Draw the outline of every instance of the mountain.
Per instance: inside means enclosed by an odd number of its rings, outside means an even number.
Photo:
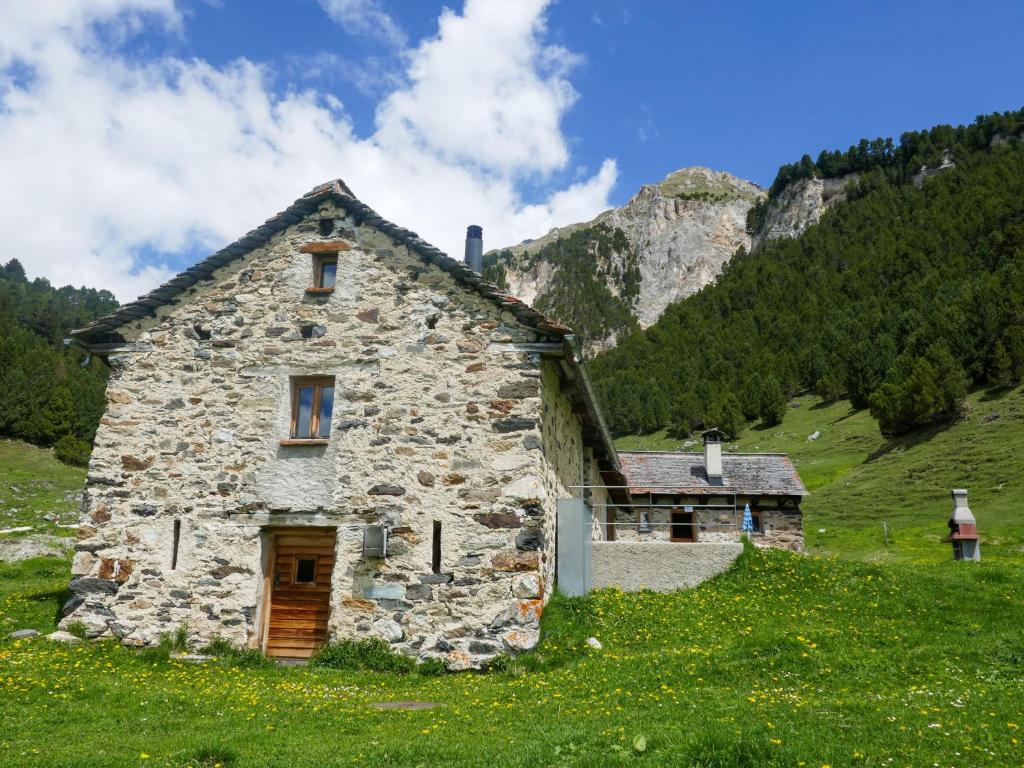
[[[764,189],[730,174],[694,166],[676,171],[657,184],[644,185],[625,206],[607,211],[591,221],[555,229],[537,240],[489,252],[485,257],[485,276],[511,293],[575,328],[589,350],[608,349],[630,332],[653,325],[670,303],[692,294],[713,281],[737,249],[751,247],[751,237],[746,228],[748,211],[767,197]]]
[[[69,463],[85,464],[98,422],[103,410],[106,370],[98,361],[89,361],[73,350],[64,348],[63,340],[68,332],[112,311],[118,305],[110,291],[69,287],[55,288],[45,279],[28,280],[20,263],[14,258],[5,265],[0,264],[0,436],[12,437],[43,446],[55,445],[57,457]]]
[[[669,428],[681,435],[711,422],[735,434],[747,421],[778,422],[791,395],[812,390],[829,400],[846,396],[856,408],[869,407],[884,434],[895,435],[959,416],[968,388],[1002,389],[1024,378],[1024,110],[980,117],[971,126],[941,126],[891,139],[864,140],[845,151],[826,152],[782,168],[767,197],[748,211],[748,229],[756,234],[751,252],[738,251],[712,285],[669,306],[656,323],[593,360],[590,368],[612,429],[621,434]]]

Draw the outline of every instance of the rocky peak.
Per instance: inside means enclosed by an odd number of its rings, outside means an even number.
[[[603,286],[643,328],[654,323],[668,304],[693,293],[712,281],[739,246],[750,248],[750,238],[745,229],[747,211],[767,193],[756,185],[727,173],[703,167],[689,167],[672,172],[659,182],[642,186],[624,206],[602,213],[592,221],[555,229],[538,239],[487,254],[494,263],[487,274],[522,299],[555,314],[572,286],[562,284],[580,270],[568,268],[567,259],[577,258],[585,268],[593,272]],[[602,347],[614,344],[618,333],[629,329],[624,327],[601,330],[610,334],[592,346]],[[580,324],[580,318],[565,317],[563,321]],[[579,245],[580,238],[589,240]]]

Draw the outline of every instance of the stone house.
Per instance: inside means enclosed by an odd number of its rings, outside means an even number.
[[[726,455],[709,439],[703,464],[697,454],[615,453],[572,331],[513,298],[409,231],[383,220],[338,180],[317,187],[267,222],[139,300],[73,334],[74,342],[110,365],[107,400],[90,463],[63,627],[82,621],[92,637],[114,637],[129,645],[148,645],[184,627],[195,645],[217,637],[282,658],[305,658],[330,638],[379,636],[410,656],[441,658],[451,670],[478,666],[498,653],[527,650],[538,642],[540,614],[555,585],[557,502],[580,498],[595,512],[594,539],[738,540],[736,504],[749,500],[763,529],[763,542],[800,549],[800,481],[786,457]]]
[[[751,540],[756,544],[803,551],[803,531],[800,504],[807,491],[787,455],[760,453],[723,453],[721,449],[724,435],[715,429],[704,432],[704,453],[619,451],[617,455],[628,504],[617,504],[615,499],[595,508],[596,538],[603,540],[642,541],[668,541],[685,543],[737,541],[741,534],[744,509],[749,506],[753,525]]]
[[[525,650],[537,643],[539,615],[554,586],[555,501],[581,495],[583,486],[620,468],[571,331],[505,294],[409,231],[383,220],[338,180],[317,187],[261,226],[147,295],[74,334],[75,342],[110,365],[107,401],[90,463],[64,626],[82,621],[92,636],[113,636],[128,644],[149,644],[185,625],[196,644],[216,636],[281,657],[306,658],[329,637],[381,636],[409,655],[441,658],[453,669],[472,667],[497,653]]]

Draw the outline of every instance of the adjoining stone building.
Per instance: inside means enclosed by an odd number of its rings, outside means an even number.
[[[788,456],[781,454],[755,453],[723,453],[721,449],[723,434],[717,430],[709,430],[703,434],[705,453],[618,451],[618,458],[629,495],[629,505],[616,506],[613,502],[596,510],[598,537],[603,540],[642,541],[669,541],[683,543],[735,542],[741,533],[744,509],[750,507],[752,522],[751,540],[758,545],[804,551],[801,502],[807,492]]]
[[[598,511],[629,502],[643,490],[613,447],[571,330],[513,298],[410,232],[382,219],[338,180],[319,186],[253,231],[152,292],[73,335],[77,343],[110,364],[107,402],[90,463],[64,626],[82,621],[93,637],[112,636],[127,644],[149,645],[184,626],[196,644],[218,637],[280,657],[305,658],[330,637],[380,636],[412,656],[442,658],[451,670],[475,666],[498,653],[526,650],[537,642],[539,616],[555,585],[556,501],[583,497]]]

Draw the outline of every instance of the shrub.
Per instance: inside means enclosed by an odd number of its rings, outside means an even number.
[[[67,433],[54,443],[54,455],[60,462],[73,466],[84,467],[88,465],[92,447],[85,441]]]
[[[181,651],[188,651],[188,625],[183,623],[176,629],[172,639],[172,645],[174,650]]]
[[[408,673],[416,667],[413,659],[393,652],[388,642],[378,637],[360,640],[345,639],[327,644],[315,653],[309,661],[312,666],[351,670],[361,670],[402,673]]]
[[[444,661],[440,658],[432,657],[424,660],[416,665],[416,670],[418,674],[425,676],[439,676],[445,674],[446,668]]]
[[[201,654],[217,657],[224,666],[251,669],[276,667],[276,663],[273,659],[269,658],[258,649],[239,649],[222,637],[217,636],[199,650]]]

